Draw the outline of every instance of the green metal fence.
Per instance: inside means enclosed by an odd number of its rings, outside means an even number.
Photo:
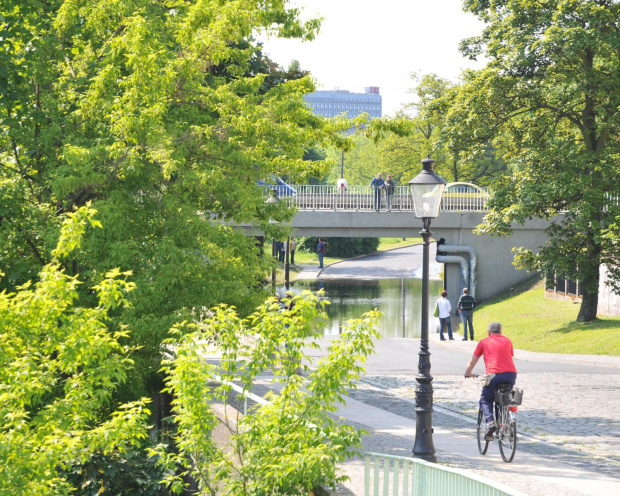
[[[522,493],[490,480],[437,464],[414,458],[394,456],[376,453],[366,453],[365,460],[365,496],[444,496],[448,495],[457,496],[526,496]]]

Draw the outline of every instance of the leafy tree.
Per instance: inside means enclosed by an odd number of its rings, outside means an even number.
[[[521,223],[532,217],[551,219],[559,212],[566,212],[563,220],[553,222],[548,231],[550,241],[537,253],[521,249],[515,258],[518,265],[579,280],[584,292],[578,321],[589,321],[596,318],[600,264],[607,264],[612,270],[614,283],[618,288],[617,252],[613,249],[614,223],[619,207],[609,201],[609,196],[617,195],[620,170],[617,159],[619,149],[620,87],[617,76],[620,65],[620,4],[610,0],[489,1],[465,0],[465,8],[487,23],[482,35],[465,41],[462,46],[463,52],[473,58],[484,55],[489,62],[484,69],[467,73],[450,110],[455,134],[464,133],[482,143],[490,141],[508,165],[509,172],[498,186],[490,205],[491,209],[479,231],[500,235],[510,233],[512,223]]]
[[[131,306],[116,309],[113,315],[132,327],[131,342],[140,346],[134,357],[137,363],[124,389],[127,399],[161,390],[160,363],[161,343],[171,325],[223,301],[237,306],[241,312],[250,312],[263,297],[260,284],[273,262],[262,254],[254,239],[222,222],[251,223],[270,236],[283,237],[281,224],[294,213],[285,202],[268,204],[256,182],[273,174],[293,178],[307,174],[320,175],[324,162],[302,160],[307,147],[327,145],[341,125],[313,115],[303,102],[303,94],[313,90],[313,83],[304,73],[287,74],[266,58],[253,36],[268,34],[312,40],[320,23],[316,20],[300,22],[297,9],[288,8],[286,1],[232,0],[134,0],[123,2],[108,0],[4,0],[0,7],[0,178],[0,267],[7,275],[0,287],[10,290],[37,276],[41,267],[48,263],[60,228],[61,214],[92,201],[105,228],[86,233],[82,251],[63,263],[69,275],[79,274],[86,283],[80,293],[82,304],[96,306],[96,298],[87,289],[114,267],[132,270],[137,289],[127,296]]]
[[[421,76],[413,74],[411,78],[419,83],[412,91],[416,98],[415,102],[404,107],[414,109],[416,114],[412,119],[416,130],[415,141],[419,147],[418,156],[424,157],[430,155],[435,159],[437,172],[449,181],[458,182],[470,182],[481,185],[491,185],[505,170],[505,163],[495,156],[494,149],[488,142],[480,145],[473,140],[452,140],[446,129],[448,117],[453,99],[458,92],[459,86],[432,74]],[[419,161],[411,166],[413,171],[419,171]],[[402,163],[405,157],[396,157]]]
[[[350,185],[367,185],[379,171],[380,166],[376,145],[372,139],[361,133],[357,133],[350,136],[351,143],[350,148],[345,152],[340,149],[333,147],[327,150],[326,157],[332,165],[330,172],[327,178],[327,183],[334,185],[340,177],[340,173],[342,154],[344,154],[344,165],[343,169],[344,175]]]
[[[411,91],[414,96],[414,102],[404,105],[404,110],[389,120],[376,119],[353,137],[350,150],[344,154],[344,171],[349,184],[368,184],[377,173],[391,174],[397,184],[405,185],[419,173],[422,159],[429,155],[436,161],[436,171],[449,181],[463,181],[490,186],[505,169],[505,163],[495,155],[493,146],[487,142],[481,146],[476,141],[462,135],[458,141],[446,131],[447,118],[451,103],[457,93],[457,86],[433,74],[420,76],[413,73],[412,78],[417,84]],[[327,181],[334,184],[340,173],[341,150],[333,148],[327,154],[332,165]],[[414,112],[413,117],[406,114],[406,110]]]
[[[212,309],[213,315],[201,324],[189,326],[192,332],[176,327],[177,337],[168,342],[176,355],[165,363],[168,374],[168,386],[174,393],[174,420],[177,427],[178,454],[161,454],[172,467],[182,466],[198,482],[199,494],[221,494],[243,496],[308,494],[319,485],[333,485],[343,478],[336,473],[336,464],[354,455],[359,448],[361,433],[351,426],[340,423],[331,416],[336,410],[336,404],[344,401],[347,388],[355,387],[366,358],[373,351],[373,342],[379,337],[376,328],[377,311],[370,312],[358,320],[351,321],[347,330],[330,345],[327,357],[320,359],[313,370],[308,369],[308,357],[303,350],[309,343],[315,347],[316,324],[326,318],[323,308],[326,302],[306,292],[293,298],[293,310],[282,309],[273,298],[246,319],[240,318],[235,309],[223,305]],[[237,384],[249,392],[256,377],[267,371],[273,373],[276,388],[266,396],[270,404],[254,407],[244,417],[234,408],[240,405],[231,394],[231,383]],[[210,342],[216,340],[221,363],[216,365],[204,359]],[[219,424],[229,433],[228,443],[217,445],[212,434]],[[182,491],[183,483],[181,477],[169,477],[167,481],[175,492]],[[214,401],[225,406],[226,418],[218,418],[213,409]],[[308,373],[307,377],[296,375],[299,365]],[[209,387],[215,380],[220,385]]]
[[[83,463],[95,454],[122,453],[146,438],[148,414],[145,399],[119,406],[108,416],[103,413],[109,411],[112,392],[124,381],[132,361],[129,357],[132,348],[119,344],[129,335],[127,329],[121,326],[114,331],[108,315],[128,303],[127,294],[136,287],[125,279],[130,274],[112,270],[92,289],[99,303],[93,308],[76,307],[78,279],[67,274],[61,267],[60,261],[69,256],[79,247],[88,223],[95,227],[101,227],[92,217],[95,211],[85,206],[64,220],[58,245],[52,253],[51,262],[43,268],[36,284],[27,283],[15,293],[0,292],[0,462],[0,486],[4,494],[21,495],[69,495],[73,488],[64,475],[72,464]]]

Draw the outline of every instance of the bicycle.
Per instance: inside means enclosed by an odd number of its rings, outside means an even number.
[[[495,387],[494,396],[494,404],[493,408],[494,416],[494,421],[497,429],[490,440],[485,437],[486,427],[482,410],[483,409],[479,408],[477,423],[477,439],[479,451],[481,455],[485,455],[488,449],[489,443],[497,438],[500,452],[503,460],[507,463],[512,462],[516,453],[517,441],[517,415],[518,407],[522,402],[523,390],[512,386],[509,384],[499,384]]]

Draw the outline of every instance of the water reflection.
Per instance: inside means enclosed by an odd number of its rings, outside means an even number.
[[[383,279],[371,280],[349,279],[304,280],[293,282],[294,292],[305,290],[316,291],[320,289],[324,289],[326,297],[331,303],[326,309],[330,319],[329,323],[325,330],[325,335],[336,335],[340,334],[347,320],[360,317],[364,312],[377,308],[384,314],[381,318],[379,324],[379,330],[384,337],[420,337],[421,328],[421,289],[422,283],[421,279],[408,278],[404,279]],[[429,313],[431,324],[433,320],[432,314],[436,300],[442,288],[441,280],[430,280],[429,285]]]

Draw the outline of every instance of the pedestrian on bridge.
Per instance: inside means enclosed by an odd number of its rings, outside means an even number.
[[[457,305],[457,312],[460,312],[463,325],[463,341],[467,341],[467,329],[469,325],[470,340],[474,341],[473,316],[473,310],[476,304],[475,300],[469,293],[469,289],[464,287],[463,293],[459,299]]]
[[[381,191],[384,187],[385,183],[381,176],[381,173],[378,173],[376,177],[371,181],[369,187],[374,188],[374,207],[375,211],[379,211],[381,206]]]
[[[386,177],[386,180],[384,186],[386,193],[386,210],[391,212],[392,206],[392,200],[394,195],[395,189],[395,185],[392,180],[392,176],[388,174]]]
[[[437,302],[438,311],[438,315],[440,322],[440,340],[446,340],[444,336],[444,326],[448,327],[447,328],[449,340],[454,340],[452,332],[450,317],[451,307],[450,301],[447,298],[448,292],[444,290],[441,293],[441,298]]]

